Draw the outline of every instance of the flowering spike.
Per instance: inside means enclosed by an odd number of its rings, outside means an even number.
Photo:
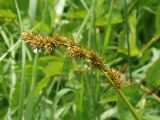
[[[80,58],[84,59],[86,56],[86,50],[84,48],[78,47],[70,47],[69,49],[68,47],[68,52],[71,57],[74,58],[80,59]]]
[[[111,68],[109,68],[105,70],[108,75],[110,78],[114,83],[117,88],[121,88],[121,84],[122,80],[121,82],[119,71],[118,73],[115,69]]]
[[[59,47],[59,45],[57,41],[54,41],[56,40],[52,37],[44,37],[40,35],[37,35],[33,33],[29,33],[25,32],[21,34],[21,38],[27,43],[30,44],[30,45],[34,51],[36,49],[40,50],[39,49],[45,52],[45,53],[49,53],[51,52],[58,47]]]
[[[95,67],[99,69],[103,70],[107,71],[106,72],[111,79],[115,84],[116,87],[119,88],[121,87],[121,82],[119,73],[113,69],[109,69],[111,68],[105,70],[105,68],[104,65],[104,59],[99,56],[95,51],[91,50],[87,50],[81,47],[79,47],[79,44],[74,40],[69,39],[65,37],[61,36],[57,34],[55,34],[51,37],[43,37],[43,36],[32,33],[29,33],[25,32],[21,34],[21,38],[27,43],[30,44],[33,50],[41,50],[45,53],[49,53],[51,52],[60,46],[65,46],[67,47],[67,51],[69,55],[73,58],[82,59],[88,59],[90,64]]]
[[[95,51],[91,50],[92,51],[87,51],[86,56],[90,61],[90,63],[94,66],[98,68],[103,68],[104,64],[104,61]]]

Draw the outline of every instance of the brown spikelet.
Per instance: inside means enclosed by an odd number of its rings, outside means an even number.
[[[115,86],[120,89],[121,88],[121,84],[123,82],[119,79],[115,79],[114,82]]]
[[[86,50],[84,48],[78,47],[69,47],[68,50],[69,55],[73,58],[82,59],[84,59],[86,56]]]
[[[68,47],[72,47],[79,46],[78,42],[74,40],[66,38],[66,37],[61,36],[57,34],[54,34],[53,38],[61,45],[63,45]]]
[[[103,58],[100,57],[95,51],[91,50],[92,51],[87,51],[86,56],[90,61],[91,64],[95,67],[99,68],[103,68],[104,64],[104,62]]]
[[[29,33],[25,32],[21,34],[21,38],[33,48],[31,49],[39,49],[45,52],[45,53],[49,53],[51,52],[58,47],[59,47],[59,44],[54,38],[50,37],[44,37],[40,35],[37,35],[33,33]]]
[[[66,42],[67,46],[70,47],[74,47],[79,46],[78,42],[74,40],[68,39]]]
[[[67,43],[67,38],[61,36],[56,33],[56,34],[53,35],[53,39],[57,42],[58,45],[66,45]]]
[[[119,71],[118,73],[115,69],[109,68],[105,70],[108,75],[110,78],[114,83],[117,88],[121,88],[121,84],[122,80],[121,82]]]

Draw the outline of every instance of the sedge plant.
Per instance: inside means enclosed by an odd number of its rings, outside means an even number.
[[[33,50],[37,50],[42,52],[46,54],[50,53],[61,46],[65,46],[67,48],[67,52],[70,57],[77,59],[84,59],[88,61],[90,65],[98,69],[103,73],[104,73],[107,78],[116,91],[124,101],[128,107],[128,108],[135,118],[136,120],[140,120],[140,119],[136,112],[134,108],[128,100],[121,90],[122,85],[121,87],[122,80],[121,80],[119,72],[112,68],[106,67],[105,65],[105,61],[96,51],[92,50],[88,50],[82,47],[74,40],[70,39],[66,37],[61,36],[57,34],[55,34],[51,37],[46,37],[33,33],[27,32],[23,32],[21,35],[22,40],[23,40],[32,47]]]

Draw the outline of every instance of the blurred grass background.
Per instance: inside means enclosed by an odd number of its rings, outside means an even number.
[[[122,89],[143,120],[159,120],[160,116],[160,29],[160,4],[159,0],[126,0],[126,6],[124,5],[125,0],[0,0],[0,120],[87,120],[135,120],[124,103],[106,80],[105,76],[97,70],[91,68],[85,61],[73,60],[67,56],[63,47],[55,51],[52,55],[35,54],[25,43],[20,41],[20,34],[24,31],[36,32],[45,36],[50,36],[55,33],[75,39],[84,47],[95,50],[104,57],[106,61],[106,65],[114,68],[120,71],[123,82]],[[131,72],[133,83],[130,83],[129,73]],[[130,48],[130,55],[128,55],[128,45]],[[130,58],[130,64],[127,63]],[[131,68],[129,72],[129,67]]]

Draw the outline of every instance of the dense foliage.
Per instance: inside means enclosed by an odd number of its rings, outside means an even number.
[[[133,120],[137,118],[133,114],[135,110],[141,120],[159,120],[160,116],[160,4],[159,0],[0,0],[0,120],[89,120]],[[103,73],[94,67],[94,63],[88,64],[93,61],[89,55],[84,57],[89,58],[90,62],[85,59],[80,60],[77,51],[69,51],[70,57],[67,53],[71,48],[67,49],[63,46],[50,52],[45,54],[36,48],[32,49],[37,42],[30,47],[23,41],[21,36],[23,32],[32,32],[40,34],[44,36],[51,36],[56,33],[69,39],[74,40],[82,46],[81,51],[90,50],[94,50],[97,56],[99,55],[104,59],[103,66],[113,68],[119,71],[122,82],[121,88],[115,89]],[[135,109],[132,110],[126,105],[125,97]],[[39,40],[39,45],[46,51],[46,47]],[[125,95],[124,99],[119,92],[120,91]],[[78,59],[73,59],[76,53]]]

